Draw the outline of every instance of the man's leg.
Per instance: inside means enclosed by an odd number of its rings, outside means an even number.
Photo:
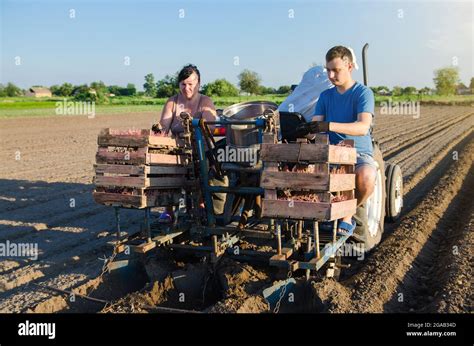
[[[357,205],[359,206],[363,204],[370,196],[374,190],[376,177],[376,168],[370,165],[365,164],[356,168],[356,191]]]
[[[362,164],[357,166],[355,171],[356,177],[356,191],[357,205],[359,206],[363,204],[372,193],[374,191],[376,176],[376,169],[372,165],[366,164]],[[348,215],[341,220],[350,224],[353,215]]]

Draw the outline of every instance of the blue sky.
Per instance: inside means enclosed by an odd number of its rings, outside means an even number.
[[[245,68],[259,72],[263,85],[275,87],[298,83],[302,75],[312,63],[323,63],[325,54],[330,47],[340,44],[353,47],[361,63],[360,51],[365,42],[369,42],[369,85],[433,86],[433,71],[437,68],[454,65],[459,67],[462,82],[467,84],[474,75],[474,13],[472,1],[293,1],[221,1],[202,0],[186,1],[111,1],[102,0],[92,1],[22,1],[0,0],[1,59],[0,82],[5,83],[10,81],[24,88],[35,84],[48,86],[65,82],[77,84],[101,80],[108,84],[124,85],[131,81],[141,90],[144,80],[144,75],[151,72],[158,79],[175,72],[190,61],[200,68],[203,84],[222,77],[237,84],[237,75]],[[361,68],[355,74],[356,80],[362,80]],[[70,18],[71,10],[75,10],[75,18]],[[234,65],[236,56],[240,65]]]

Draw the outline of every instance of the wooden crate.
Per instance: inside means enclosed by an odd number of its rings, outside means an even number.
[[[265,190],[265,195],[262,201],[262,216],[272,218],[318,220],[332,220],[339,219],[356,211],[357,202],[354,196],[355,182],[354,166],[356,162],[356,150],[347,143],[343,146],[330,145],[326,136],[319,135],[316,143],[262,143],[260,155],[265,166],[261,176],[260,184]],[[287,189],[295,193],[311,193],[318,198],[318,202],[302,201],[278,198],[278,192]],[[298,163],[311,164],[314,168],[314,172],[305,172],[283,171],[279,169],[282,165]],[[343,166],[346,173],[335,173],[330,170],[333,165]]]
[[[98,136],[98,150],[96,156],[96,163],[101,164],[150,165],[156,164],[163,165],[183,165],[185,162],[183,155],[175,154],[180,144],[178,140],[174,138],[154,135],[150,130],[138,130],[136,134],[114,134],[118,130],[108,129],[103,129]]]
[[[116,186],[136,188],[148,188],[148,187],[169,189],[170,188],[182,188],[186,183],[187,168],[180,165],[153,165],[155,166],[140,165],[96,164],[94,181],[97,186]]]
[[[104,187],[97,187],[93,193],[93,198],[97,203],[110,206],[118,206],[126,208],[137,208],[139,209],[147,207],[165,206],[172,205],[177,205],[182,197],[181,190],[176,189],[168,190],[156,190],[152,188],[142,189],[134,188],[126,191],[126,193],[122,192],[118,192],[112,188]]]
[[[122,131],[111,129],[103,129],[98,136],[98,150],[96,156],[95,173],[94,182],[96,186],[93,196],[96,202],[102,204],[139,208],[169,205],[179,203],[178,195],[181,196],[181,189],[187,185],[188,168],[185,157],[180,149],[180,143],[173,138],[154,135],[150,130],[142,130]]]

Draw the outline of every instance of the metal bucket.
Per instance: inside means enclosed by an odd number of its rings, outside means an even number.
[[[258,164],[258,154],[260,147],[258,140],[258,129],[253,125],[232,125],[227,126],[226,137],[226,142],[228,147],[234,149],[238,152],[246,152],[247,156],[242,161],[241,159],[234,163],[244,166],[250,167]],[[263,114],[267,110],[271,110],[276,111],[278,107],[275,103],[264,101],[251,101],[242,103],[235,104],[224,109],[222,116],[230,120],[251,120],[249,121],[255,120]],[[246,158],[250,157],[251,153],[254,160],[250,161]],[[252,149],[252,153],[248,151]]]
[[[249,101],[251,102],[238,103],[225,108],[222,115],[230,120],[254,120],[263,114],[268,109],[276,111],[278,107],[276,103],[265,101]],[[227,141],[228,145],[243,147],[247,147],[258,144],[258,129],[252,125],[231,125],[226,132]]]

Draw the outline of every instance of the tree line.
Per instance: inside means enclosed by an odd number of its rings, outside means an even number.
[[[104,82],[100,81],[75,86],[68,82],[61,85],[54,85],[49,88],[54,96],[67,97],[73,97],[78,100],[88,100],[101,102],[112,96],[145,96],[158,98],[169,97],[179,92],[178,81],[178,72],[172,75],[167,75],[162,79],[156,81],[154,76],[151,72],[144,77],[143,92],[137,90],[134,84],[128,83],[125,87],[114,85],[107,86]],[[434,72],[434,89],[427,87],[418,89],[411,86],[404,87],[396,86],[391,89],[385,86],[376,86],[371,88],[375,94],[395,96],[422,94],[454,95],[460,89],[474,94],[474,76],[470,81],[469,87],[460,82],[458,69],[454,67],[440,68]],[[210,97],[217,96],[238,96],[241,92],[253,95],[280,94],[288,94],[291,90],[290,86],[284,85],[277,88],[261,86],[261,78],[258,73],[245,69],[238,76],[238,87],[225,79],[218,79],[203,85],[201,89],[202,93]],[[25,95],[25,91],[10,82],[5,85],[0,84],[0,97],[12,97]]]
[[[287,94],[291,91],[291,87],[285,85],[278,88],[266,87],[261,85],[261,78],[258,73],[245,69],[238,76],[239,82],[238,84],[239,88],[225,79],[218,79],[203,85],[201,92],[208,96],[237,96],[242,92],[254,95],[277,94]],[[166,75],[163,79],[156,81],[154,76],[151,72],[145,76],[145,82],[143,86],[145,95],[152,97],[169,97],[179,92],[178,79],[178,71],[174,75]]]

